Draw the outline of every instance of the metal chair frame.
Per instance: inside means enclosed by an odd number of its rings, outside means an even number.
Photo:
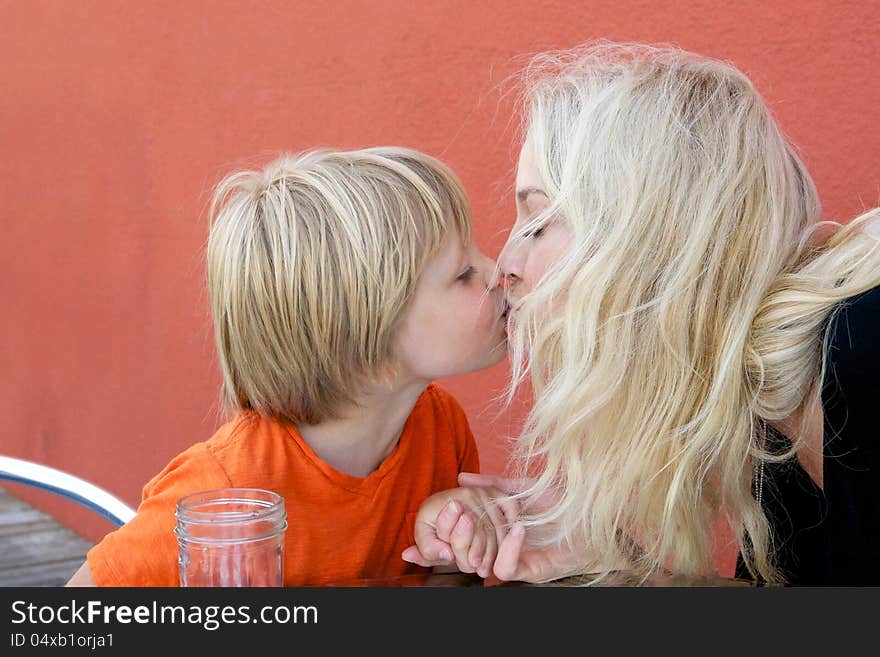
[[[58,469],[17,458],[0,455],[0,479],[26,485],[52,493],[68,499],[97,513],[117,526],[122,526],[133,518],[136,512],[124,502],[105,490],[83,479]]]

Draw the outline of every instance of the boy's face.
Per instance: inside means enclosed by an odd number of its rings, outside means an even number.
[[[402,319],[397,341],[397,352],[402,376],[430,381],[442,377],[461,374],[486,368],[501,361],[507,353],[504,295],[498,280],[494,280],[495,262],[483,254],[472,241],[468,247],[463,246],[457,229],[453,229],[447,236],[440,251],[426,266],[418,282],[414,297]]]

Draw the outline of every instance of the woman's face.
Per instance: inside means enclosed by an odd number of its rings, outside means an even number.
[[[401,321],[397,349],[399,363],[404,377],[430,381],[437,378],[461,374],[486,368],[499,362],[507,353],[504,293],[495,276],[495,262],[480,251],[472,240],[469,246],[463,245],[457,229],[451,229],[439,252],[426,266],[418,282],[415,294]]]
[[[521,240],[509,239],[503,251],[500,263],[505,279],[507,298],[510,308],[510,317],[515,316],[523,297],[532,291],[549,267],[566,252],[573,238],[567,227],[560,221],[551,218]],[[549,200],[539,174],[531,141],[527,139],[520,152],[516,181],[516,202],[517,218],[511,235],[548,207]]]

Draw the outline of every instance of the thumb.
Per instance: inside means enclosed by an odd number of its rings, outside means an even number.
[[[525,540],[525,528],[517,522],[500,544],[493,568],[494,575],[501,581],[517,580],[522,577],[520,557]]]
[[[417,546],[413,545],[404,550],[401,555],[402,560],[411,563],[426,567],[430,567],[434,564],[423,556]]]

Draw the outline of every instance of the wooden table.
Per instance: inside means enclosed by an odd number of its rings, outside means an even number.
[[[589,586],[596,576],[585,575],[566,578],[550,582],[538,584],[519,582],[499,582],[491,580],[484,580],[475,574],[453,573],[442,574],[413,574],[387,578],[363,579],[355,579],[336,582],[331,586],[346,587],[490,587],[494,586],[511,587],[582,587]],[[653,576],[642,583],[630,573],[622,572],[614,572],[596,586],[620,587],[756,587],[756,583],[750,580],[731,579],[716,577],[693,577],[662,575]]]
[[[63,586],[83,562],[92,544],[60,524],[47,514],[32,507],[0,488],[0,587],[17,587],[21,586],[48,587]]]

